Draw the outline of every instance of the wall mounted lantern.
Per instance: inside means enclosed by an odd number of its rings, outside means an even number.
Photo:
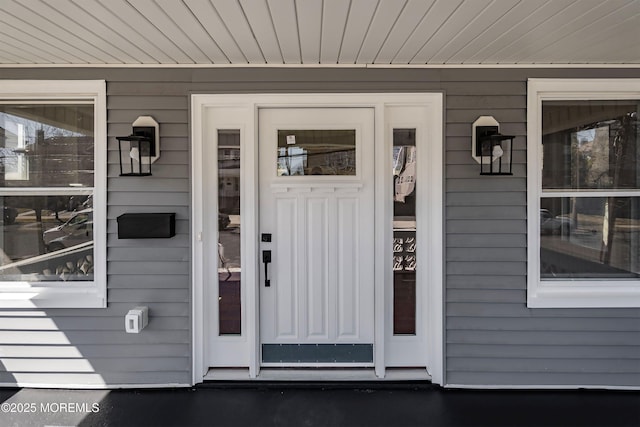
[[[512,164],[513,142],[514,136],[510,135],[504,135],[499,132],[499,123],[491,116],[481,116],[472,124],[472,156],[480,165],[480,175],[512,175]]]
[[[132,125],[133,130],[131,135],[115,138],[118,140],[120,171],[120,176],[151,176],[151,164],[157,160],[160,154],[159,143],[159,124],[150,116],[140,116]]]

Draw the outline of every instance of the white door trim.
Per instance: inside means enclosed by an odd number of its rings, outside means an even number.
[[[193,286],[192,291],[192,384],[201,383],[207,371],[207,309],[204,241],[217,238],[205,234],[204,202],[205,176],[216,165],[205,164],[204,146],[212,140],[206,130],[206,115],[208,108],[233,107],[245,112],[243,129],[245,133],[241,140],[243,228],[241,245],[244,249],[243,275],[249,358],[249,377],[254,378],[259,374],[258,297],[258,264],[252,260],[258,260],[258,195],[257,120],[259,108],[334,107],[369,107],[375,109],[375,167],[377,171],[388,170],[392,164],[386,154],[385,108],[389,106],[423,106],[428,110],[427,129],[429,142],[425,156],[429,161],[428,191],[429,209],[420,224],[436,231],[430,243],[429,256],[434,258],[428,273],[425,311],[426,315],[428,350],[428,369],[434,383],[442,385],[444,379],[443,350],[444,346],[443,313],[443,93],[432,93],[295,94],[195,94],[191,96],[192,180],[192,226],[191,233]],[[383,243],[376,242],[375,315],[375,372],[380,379],[385,376],[384,355],[385,329],[385,282],[390,270],[390,262],[384,262],[387,256],[385,245],[390,238],[390,232],[382,237]],[[376,173],[375,207],[376,213],[376,229],[385,230],[392,219],[393,212],[386,202],[389,193],[383,173]]]

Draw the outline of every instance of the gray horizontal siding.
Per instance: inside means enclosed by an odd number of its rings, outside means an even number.
[[[113,372],[69,372],[65,371],[53,372],[15,372],[0,371],[0,384],[10,385],[19,382],[32,385],[65,388],[70,386],[84,388],[97,388],[113,386],[124,386],[142,384],[171,384],[180,385],[184,384],[183,379],[189,376],[189,372],[176,370],[166,371],[157,370],[149,372],[135,372],[129,371],[125,368],[121,368]],[[122,359],[121,364],[125,366],[127,359]],[[81,365],[82,361],[78,361],[77,366]]]
[[[16,378],[32,383],[123,384],[189,383],[191,376],[190,232],[189,93],[440,91],[445,92],[445,267],[446,382],[452,384],[569,385],[640,385],[640,310],[631,309],[527,309],[526,304],[526,82],[528,77],[640,77],[639,70],[476,69],[232,69],[81,69],[0,69],[0,78],[33,79],[106,79],[108,100],[108,308],[67,310],[0,310],[0,358],[8,361],[8,369],[0,373],[0,382],[11,383]],[[140,115],[152,115],[160,122],[162,154],[150,178],[119,178],[116,136],[130,134],[131,124]],[[514,135],[514,177],[480,177],[478,164],[470,157],[471,123],[480,115],[493,115],[501,124],[501,132]],[[177,235],[169,240],[118,240],[116,218],[124,212],[177,212]],[[123,333],[124,314],[135,305],[149,304],[151,320],[147,329],[138,335]]]
[[[526,96],[512,80],[517,79],[526,84],[527,77],[587,77],[583,72],[553,71],[483,70],[478,75],[477,85],[495,88],[503,83],[508,90],[498,89],[492,95],[453,95],[448,90],[445,139],[446,153],[446,293],[446,377],[448,383],[480,385],[640,385],[640,310],[608,309],[572,310],[554,309],[536,310],[526,308],[527,230],[526,201]],[[501,124],[501,132],[514,135],[514,177],[480,177],[477,164],[469,155],[471,124],[480,115],[493,115]],[[460,78],[471,75],[455,69],[450,78]],[[591,70],[588,77],[607,76],[608,72]]]
[[[637,312],[633,309],[622,309],[611,311],[600,309],[576,309],[569,311],[565,311],[557,309],[528,309],[525,303],[519,304],[508,304],[493,302],[480,304],[465,302],[447,302],[446,313],[452,317],[472,317],[477,318],[488,317],[501,317],[529,319],[539,317],[562,318],[574,318],[578,324],[580,319],[589,317],[600,318],[624,318],[637,319]],[[467,277],[462,276],[470,288],[475,289],[494,289],[489,285],[482,286],[484,276],[471,280]],[[513,277],[515,284],[519,280],[517,276],[496,276],[496,282],[500,283],[501,280],[508,280]],[[629,335],[629,341],[630,345],[637,345],[638,341],[636,335]],[[481,284],[475,287],[471,287],[477,283]],[[460,278],[461,276],[451,276],[455,278]]]
[[[98,317],[87,318],[82,322],[78,322],[76,317],[59,317],[53,322],[47,318],[34,318],[22,317],[18,323],[15,318],[8,319],[4,318],[0,319],[0,328],[4,331],[22,331],[26,330],[49,331],[69,331],[73,330],[82,331],[90,331],[94,330],[109,331],[118,331],[123,328],[121,322],[114,322],[113,318],[102,316]],[[158,329],[168,329],[172,330],[189,329],[188,319],[174,316],[156,316],[154,320]]]
[[[497,368],[473,371],[474,372],[453,370],[447,372],[448,384],[485,385],[503,385],[527,387],[541,387],[557,385],[566,386],[576,385],[594,387],[637,387],[640,382],[640,375],[636,374],[612,372],[614,368],[608,372],[588,372],[572,369],[568,372],[550,372],[542,367],[536,372],[524,372],[520,371],[504,372]],[[616,360],[601,360],[600,364],[604,366],[614,364]]]
[[[188,96],[190,85],[189,72],[106,70],[39,70],[32,78],[107,79],[108,192],[107,197],[107,243],[108,305],[106,309],[51,310],[32,312],[26,310],[0,311],[0,356],[5,372],[0,374],[0,382],[64,385],[68,383],[82,385],[119,384],[190,384],[191,378],[190,225],[189,125]],[[160,123],[161,157],[153,166],[153,178],[120,178],[116,136],[131,134],[131,124],[139,115],[151,115]],[[176,236],[170,239],[136,240],[118,240],[116,218],[126,212],[176,212]],[[127,334],[124,330],[124,314],[136,305],[148,305],[150,324],[139,334]],[[24,73],[2,70],[2,78],[28,78]]]
[[[180,78],[176,73],[161,73],[157,75],[172,75],[168,80],[141,83],[134,75],[132,81],[113,81],[107,77],[108,141],[108,210],[107,214],[109,291],[108,296],[109,307],[128,304],[149,306],[150,326],[154,323],[159,333],[149,330],[149,338],[144,341],[129,340],[130,345],[134,343],[142,348],[139,354],[131,353],[122,363],[128,367],[120,370],[109,362],[118,357],[114,355],[95,361],[99,372],[111,372],[115,383],[118,375],[127,372],[140,383],[159,383],[162,379],[179,378],[178,383],[189,383],[191,374],[190,242],[189,213],[190,196],[189,173],[189,122],[187,86],[179,84]],[[116,136],[125,135],[131,133],[131,124],[139,115],[151,115],[160,123],[161,157],[152,167],[153,177],[126,179],[119,178]],[[176,236],[170,239],[150,240],[118,240],[116,218],[121,214],[132,212],[176,212]],[[105,338],[122,347],[127,344],[120,337]],[[161,351],[157,353],[144,349],[146,344]],[[143,364],[149,360],[149,367]],[[154,372],[159,379],[153,377]]]
[[[103,345],[84,345],[81,352],[76,349],[69,346],[61,345],[51,345],[38,347],[21,345],[4,345],[0,346],[0,352],[4,357],[17,358],[91,358],[141,358],[164,357],[180,358],[189,357],[191,351],[190,346],[182,344],[121,344],[117,345],[113,344],[107,348]]]

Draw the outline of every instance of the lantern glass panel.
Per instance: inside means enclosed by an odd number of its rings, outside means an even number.
[[[119,148],[121,176],[146,176],[151,175],[151,159],[150,155],[152,142],[146,138],[132,136],[124,138],[118,138],[119,142]]]

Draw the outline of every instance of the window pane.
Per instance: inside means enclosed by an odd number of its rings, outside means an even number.
[[[416,209],[415,190],[416,162],[415,129],[394,129],[393,136],[394,211],[394,224],[393,261],[394,283],[393,330],[395,335],[415,335],[416,331]]]
[[[24,105],[0,105],[0,187],[93,187],[94,161],[94,106],[89,104],[66,105],[62,104],[26,104]]]
[[[541,278],[640,278],[640,197],[574,197],[572,198],[542,198],[540,216],[541,244]]]
[[[356,175],[356,135],[355,130],[278,130],[278,157],[277,176],[314,175]]]
[[[543,101],[542,122],[543,163],[542,182],[543,189],[617,189],[640,188],[640,152],[638,120],[638,106],[640,101]]]
[[[3,220],[0,229],[1,233],[0,264],[0,281],[93,281],[93,208],[91,196],[0,196],[0,204],[3,208]]]
[[[218,271],[219,283],[219,335],[241,334],[241,296],[240,215],[240,130],[219,130],[218,135],[218,219],[219,241],[218,245],[219,259]]]

